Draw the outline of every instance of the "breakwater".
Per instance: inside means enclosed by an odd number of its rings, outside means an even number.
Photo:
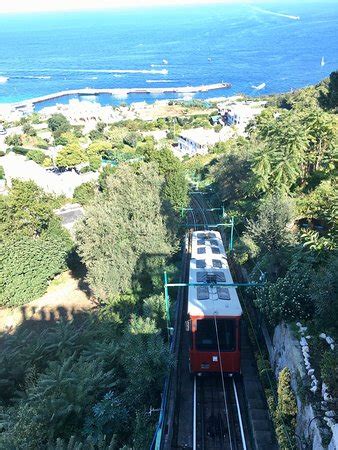
[[[13,106],[16,108],[23,108],[47,101],[57,99],[63,97],[78,95],[79,96],[93,96],[101,94],[109,94],[119,96],[126,96],[129,94],[166,94],[170,93],[181,94],[191,94],[201,92],[205,92],[222,89],[226,89],[231,87],[231,83],[216,83],[212,84],[195,86],[173,87],[143,88],[129,88],[97,89],[89,88],[73,90],[67,90],[54,93],[14,103]]]

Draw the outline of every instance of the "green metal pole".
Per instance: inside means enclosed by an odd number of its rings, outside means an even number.
[[[167,323],[168,335],[169,337],[170,319],[170,303],[168,287],[168,278],[166,270],[164,273],[164,287],[165,301],[165,305],[166,317]]]
[[[231,252],[233,249],[233,245],[234,229],[234,217],[232,217],[231,220],[231,228],[230,239],[229,248]]]

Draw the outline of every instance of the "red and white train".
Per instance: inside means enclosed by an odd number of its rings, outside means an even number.
[[[240,372],[240,323],[242,315],[242,310],[235,287],[228,287],[217,284],[222,283],[233,283],[224,247],[220,233],[215,231],[194,231],[192,235],[192,241],[189,277],[189,283],[201,283],[201,285],[189,286],[188,293],[188,318],[187,327],[189,331],[190,343],[189,356],[191,373],[223,372],[231,374]]]

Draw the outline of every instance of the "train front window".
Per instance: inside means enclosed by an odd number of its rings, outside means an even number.
[[[197,321],[197,330],[195,334],[196,349],[199,351],[218,351],[215,322],[214,319],[203,319]],[[220,350],[222,352],[236,351],[236,332],[235,334],[236,327],[235,320],[223,319],[217,319],[217,325]]]

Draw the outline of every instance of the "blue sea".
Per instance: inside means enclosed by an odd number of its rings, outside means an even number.
[[[0,14],[0,102],[15,102],[65,90],[83,88],[117,88],[181,86],[228,82],[232,84],[231,89],[196,94],[194,98],[202,98],[243,93],[254,95],[284,92],[318,82],[338,67],[338,2],[330,0],[312,2],[304,0],[280,1],[246,4],[216,4],[193,6],[165,7],[88,12],[21,14]],[[173,94],[131,94],[123,99],[109,95],[96,96],[93,100],[105,104],[117,104],[121,102],[145,101],[152,102],[158,99],[180,97]],[[46,102],[38,107],[69,101],[69,96]],[[251,86],[258,86],[265,82],[265,89],[257,90]]]

